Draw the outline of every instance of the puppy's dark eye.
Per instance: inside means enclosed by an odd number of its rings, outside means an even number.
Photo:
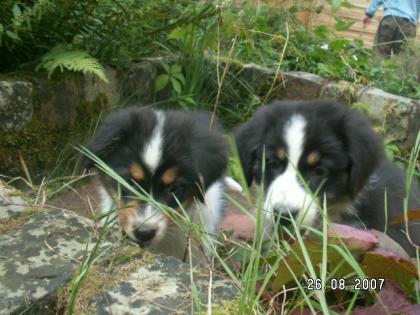
[[[322,166],[319,166],[315,167],[313,171],[314,175],[321,177],[325,177],[329,175],[329,172],[327,168]]]
[[[175,182],[168,186],[167,189],[170,194],[174,194],[176,195],[180,193],[184,190],[184,185],[183,185],[180,183]]]
[[[285,167],[286,163],[286,159],[280,160],[276,158],[271,158],[266,160],[266,169],[272,171],[282,171]]]

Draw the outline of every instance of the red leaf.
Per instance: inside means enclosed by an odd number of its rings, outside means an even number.
[[[379,294],[378,300],[374,305],[367,307],[359,307],[355,309],[352,313],[352,315],[369,315],[373,314],[378,315],[386,315],[398,313],[398,314],[413,315],[419,315],[420,305],[412,305],[408,298],[396,284],[391,281],[386,281],[383,288]]]
[[[334,237],[341,238],[344,243],[351,249],[356,249],[364,251],[368,251],[374,247],[378,244],[378,240],[376,235],[370,231],[360,229],[345,225],[333,223],[330,227],[328,231],[328,237]]]

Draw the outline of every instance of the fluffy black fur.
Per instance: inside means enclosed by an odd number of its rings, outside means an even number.
[[[130,107],[110,114],[104,121],[87,148],[109,166],[121,177],[134,187],[138,186],[143,191],[151,195],[155,201],[175,209],[182,206],[193,215],[197,211],[203,211],[205,230],[211,234],[215,232],[222,216],[223,203],[217,201],[223,198],[223,179],[227,164],[228,147],[220,127],[210,129],[210,114],[203,112],[159,111],[145,107]],[[106,213],[116,200],[119,208],[118,218],[124,232],[134,241],[143,246],[158,244],[165,236],[170,224],[168,217],[150,203],[146,203],[136,200],[128,189],[119,185],[117,181],[98,170],[98,191],[101,196],[101,212]],[[86,157],[83,166],[87,169],[94,168],[94,162]],[[153,139],[160,139],[161,146],[153,146]],[[171,179],[167,182],[164,178],[169,171]],[[151,160],[158,161],[155,166],[150,166]],[[150,147],[156,147],[160,150],[149,151]],[[156,130],[159,130],[161,137],[156,137]],[[213,191],[211,196],[207,196],[208,192]]]
[[[246,179],[249,186],[255,179],[256,183],[264,182],[264,187],[268,187],[275,177],[284,172],[288,161],[278,159],[275,154],[276,148],[284,146],[283,129],[288,120],[295,114],[299,114],[306,120],[305,139],[302,157],[297,166],[298,170],[313,192],[322,184],[318,196],[326,195],[329,208],[334,220],[348,224],[360,225],[361,222],[365,227],[383,231],[385,226],[384,195],[386,189],[387,196],[388,223],[403,212],[406,179],[405,172],[385,158],[382,140],[374,132],[368,119],[359,112],[328,101],[277,101],[259,109],[251,120],[240,127],[235,135],[240,158]],[[388,227],[388,234],[404,247],[412,256],[415,252],[405,236],[403,225],[393,225]],[[419,190],[413,179],[408,206],[409,210],[420,209]],[[410,235],[413,241],[420,245],[420,229],[418,223],[409,222]],[[313,166],[305,162],[305,157],[312,151],[320,152],[321,160]],[[265,172],[262,176],[262,165],[263,151],[265,155]]]
[[[181,204],[186,198],[194,196],[203,199],[202,194],[209,186],[222,177],[226,169],[227,159],[227,145],[219,125],[210,131],[210,114],[206,112],[165,111],[164,143],[163,147],[162,162],[152,178],[147,174],[144,181],[138,183],[147,193],[152,187],[155,194],[160,192],[159,196],[154,195],[156,200],[174,206],[175,201],[168,191],[162,190],[158,181],[154,182],[165,170],[171,167],[177,167],[181,176],[177,179],[177,184],[170,192],[175,194]],[[130,107],[110,114],[106,119],[87,148],[91,152],[104,161],[122,177],[129,182],[133,180],[130,176],[129,167],[132,162],[140,164],[144,170],[148,170],[140,156],[145,143],[150,137],[156,124],[156,118],[152,109],[143,107]],[[94,166],[93,161],[85,158],[83,164],[84,168],[88,169]]]

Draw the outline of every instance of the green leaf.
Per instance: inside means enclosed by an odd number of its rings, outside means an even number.
[[[190,96],[186,96],[185,98],[184,96],[184,101],[190,104],[191,105],[192,105],[196,104],[195,100],[191,97]]]
[[[20,8],[18,4],[16,3],[15,3],[12,10],[13,14],[14,17],[16,18],[20,16],[21,16],[22,13]]]
[[[21,41],[20,37],[15,33],[8,30],[5,32],[7,36],[15,40],[20,41]]]
[[[372,279],[385,278],[393,281],[406,293],[410,295],[415,295],[415,284],[417,277],[417,271],[415,266],[410,261],[400,258],[387,257],[377,253],[370,252],[365,255],[361,265],[362,269],[367,277]]]
[[[172,75],[173,75],[177,73],[181,73],[182,67],[180,65],[176,64],[174,65],[172,65],[170,69],[171,76]]]
[[[278,270],[277,275],[272,284],[272,289],[276,292],[284,285],[290,282],[295,278],[300,279],[307,270],[307,267],[303,255],[303,251],[298,243],[291,246],[291,250],[283,259]],[[322,262],[323,252],[322,244],[311,241],[304,241],[303,243],[310,257],[313,266],[317,266]],[[332,266],[336,266],[340,263],[345,261],[342,256],[333,246],[329,246],[328,255],[328,265]],[[342,268],[349,268],[344,263]]]
[[[342,6],[342,0],[331,0],[331,3],[332,11],[335,12]]]
[[[57,45],[48,52],[41,58],[41,62],[37,65],[36,70],[37,71],[42,68],[46,70],[50,79],[51,75],[59,68],[61,72],[65,69],[72,71],[86,73],[90,73],[95,75],[105,82],[109,82],[107,78],[102,65],[97,60],[85,51],[79,50],[74,50],[62,45]]]
[[[354,6],[354,5],[347,1],[343,1],[341,5],[341,7],[348,8],[353,8]]]
[[[323,75],[328,75],[332,72],[331,71],[327,64],[322,63],[318,63],[317,66],[317,68],[320,74]]]
[[[314,34],[318,36],[319,38],[323,40],[327,40],[328,38],[328,33],[330,32],[329,28],[323,25],[319,26],[318,26],[313,30]]]
[[[169,81],[169,75],[167,74],[162,74],[157,77],[155,87],[155,91],[158,92],[164,89],[167,85]]]
[[[3,30],[3,26],[0,22],[0,48],[2,46],[3,32],[4,28]]]
[[[185,85],[185,79],[184,75],[180,72],[176,73],[171,73],[172,76],[180,81],[181,81],[182,85]]]
[[[348,21],[344,20],[337,16],[335,17],[334,17],[336,21],[335,30],[338,31],[342,31],[346,30],[352,26],[355,22],[356,21]]]
[[[347,39],[342,38],[338,38],[338,39],[333,40],[330,42],[330,46],[333,50],[338,51],[336,50],[341,50],[347,47],[349,42]]]
[[[179,39],[183,39],[185,35],[185,29],[180,27],[176,27],[168,36],[168,39],[176,40]]]
[[[171,82],[174,89],[177,94],[180,95],[182,92],[182,86],[180,82],[176,79],[173,77],[171,77]]]
[[[166,72],[167,73],[169,74],[170,72],[170,68],[167,64],[162,62],[161,64],[162,66]]]
[[[186,110],[188,109],[188,105],[183,99],[179,99],[178,102],[181,107]]]

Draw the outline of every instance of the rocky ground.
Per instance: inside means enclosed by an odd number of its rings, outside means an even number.
[[[89,209],[94,209],[96,200],[91,184],[84,185],[61,196],[49,204],[34,206],[24,194],[0,182],[0,297],[0,314],[62,314],[69,305],[69,298],[76,282],[86,270],[86,261],[93,258],[92,252],[100,253],[81,284],[75,306],[75,314],[190,314],[192,310],[196,311],[204,307],[209,299],[216,305],[235,298],[238,292],[233,283],[223,275],[213,271],[210,277],[209,268],[195,268],[193,274],[189,265],[173,257],[152,254],[134,246],[122,238],[119,229],[112,229],[100,242],[96,241],[102,236],[91,219],[92,214]],[[252,224],[240,213],[232,208],[227,214],[223,227],[234,231],[234,236],[245,237],[252,231]],[[192,278],[199,294],[192,295],[191,284]]]

